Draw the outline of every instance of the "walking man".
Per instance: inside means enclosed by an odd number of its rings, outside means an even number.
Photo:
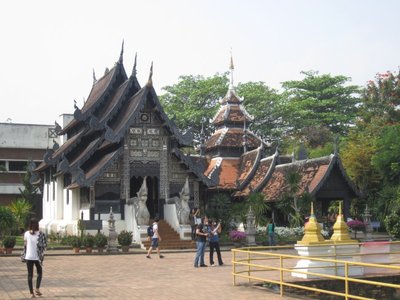
[[[154,220],[154,222],[152,225],[153,231],[153,235],[151,238],[151,244],[149,248],[147,253],[146,258],[150,259],[152,250],[155,249],[157,252],[159,256],[159,258],[164,258],[164,256],[160,254],[159,243],[162,240],[158,230],[158,225],[159,219],[157,216]]]

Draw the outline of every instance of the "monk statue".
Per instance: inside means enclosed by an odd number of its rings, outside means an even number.
[[[135,209],[135,214],[136,220],[138,225],[148,225],[149,223],[150,214],[146,205],[148,193],[147,188],[146,181],[146,177],[144,177],[143,183],[136,197],[133,198],[133,201]]]
[[[187,176],[184,186],[181,191],[178,198],[177,196],[167,199],[167,204],[175,204],[176,206],[177,217],[180,225],[188,225],[190,222],[189,216],[190,214],[189,202],[190,196],[189,183],[188,178]]]

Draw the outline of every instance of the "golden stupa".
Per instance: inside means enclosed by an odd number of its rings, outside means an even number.
[[[313,205],[313,203],[311,203],[311,212],[309,220],[305,225],[305,233],[301,241],[297,241],[297,244],[302,245],[311,245],[324,244],[330,242],[325,240],[321,233],[321,227],[319,223],[318,223],[314,214]]]
[[[333,235],[331,237],[330,242],[337,243],[355,243],[355,241],[350,238],[347,224],[345,222],[343,219],[342,208],[341,201],[339,204],[339,214],[333,227],[333,231],[334,231]]]

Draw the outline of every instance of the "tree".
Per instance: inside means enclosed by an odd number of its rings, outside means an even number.
[[[38,187],[31,184],[30,180],[32,175],[32,167],[29,165],[32,163],[28,163],[27,167],[26,168],[26,172],[23,178],[23,184],[24,188],[23,189],[19,188],[20,194],[21,194],[21,198],[27,201],[32,204],[33,204],[34,201],[38,191]]]
[[[282,86],[284,90],[282,97],[283,104],[282,115],[283,120],[289,131],[299,138],[304,139],[307,137],[301,131],[308,127],[327,128],[332,134],[346,134],[350,126],[354,124],[357,110],[356,104],[359,102],[356,96],[359,92],[359,88],[353,85],[344,86],[351,78],[343,76],[332,76],[329,74],[320,75],[315,71],[300,72],[306,76],[302,81],[289,81],[283,82]]]
[[[161,88],[167,92],[160,96],[160,101],[169,117],[173,119],[179,128],[184,131],[192,129],[196,139],[198,139],[201,131],[202,122],[205,121],[205,128],[206,132],[211,132],[209,121],[214,115],[218,108],[217,101],[225,95],[228,89],[228,80],[226,74],[217,74],[213,76],[205,78],[204,76],[198,75],[197,76],[189,75],[179,77],[179,83]]]
[[[246,226],[247,216],[251,205],[253,212],[255,216],[255,223],[257,227],[259,225],[264,227],[267,223],[267,219],[265,215],[270,208],[268,204],[266,203],[264,195],[261,193],[253,193],[248,196],[244,201],[240,202],[234,203],[232,207],[232,215],[242,223]]]
[[[15,229],[16,223],[15,217],[9,207],[0,205],[0,238],[2,238],[7,235],[10,235],[13,231]]]
[[[279,104],[280,96],[277,90],[269,88],[264,82],[249,82],[245,83],[239,83],[237,89],[237,94],[244,98],[244,102],[243,104],[250,115],[254,116],[254,121],[250,129],[260,134],[262,137],[274,140],[280,136],[282,128],[281,120],[279,112]]]
[[[393,73],[389,71],[384,73],[377,73],[374,80],[368,81],[368,86],[362,90],[362,102],[360,108],[360,115],[365,123],[379,122],[381,124],[392,124],[400,121],[400,73]]]
[[[10,205],[10,209],[14,215],[19,230],[23,230],[24,229],[27,222],[27,219],[30,213],[32,208],[32,204],[26,200],[24,199],[19,198],[18,200],[12,201]]]

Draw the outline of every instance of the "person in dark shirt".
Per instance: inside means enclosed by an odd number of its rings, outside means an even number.
[[[196,239],[197,249],[195,258],[194,263],[194,267],[197,268],[198,266],[203,267],[207,267],[207,266],[204,262],[204,256],[207,238],[209,234],[208,220],[207,216],[206,216],[201,219],[201,223],[197,226],[196,231]]]

